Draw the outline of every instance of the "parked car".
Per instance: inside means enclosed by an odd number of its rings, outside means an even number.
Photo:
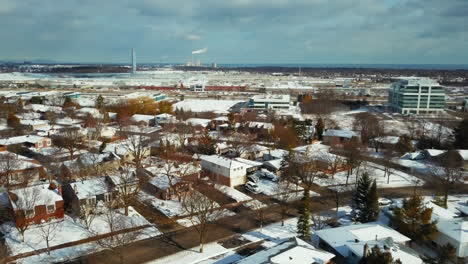
[[[247,176],[248,180],[249,180],[255,183],[258,183],[260,180],[259,176],[256,174],[252,174]]]
[[[385,198],[379,198],[378,201],[379,205],[382,206],[386,206],[392,204],[392,200]]]
[[[260,189],[256,183],[250,181],[245,184],[245,188],[249,191],[256,194],[260,193]]]
[[[263,177],[268,179],[274,182],[276,182],[280,179],[279,178],[276,174],[272,173],[271,172],[267,170],[263,170],[264,175]]]

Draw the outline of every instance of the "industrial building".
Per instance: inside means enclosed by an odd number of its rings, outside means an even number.
[[[388,102],[393,111],[405,114],[430,114],[442,112],[444,110],[445,102],[445,92],[443,88],[440,84],[433,80],[424,78],[400,80],[392,84],[390,88]]]
[[[289,109],[290,107],[290,95],[254,95],[249,101],[249,108],[260,109]]]

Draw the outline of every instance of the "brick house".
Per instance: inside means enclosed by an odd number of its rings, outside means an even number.
[[[39,224],[44,221],[48,221],[51,219],[62,219],[64,216],[64,201],[62,197],[62,187],[53,182],[51,183],[43,184],[10,190],[8,194],[9,196],[10,205],[14,212],[16,225],[19,226],[27,224]]]
[[[200,178],[200,168],[189,163],[181,164],[176,167],[168,167],[167,165],[160,167],[148,167],[143,170],[149,175],[148,182],[144,187],[147,191],[155,195],[157,198],[165,200],[170,200],[177,197],[192,190],[192,185]]]
[[[323,139],[323,143],[330,145],[339,145],[351,140],[351,139],[355,138],[359,138],[358,134],[356,132],[347,130],[338,130],[330,129],[325,131],[324,131],[322,135]]]
[[[0,185],[7,185],[12,186],[23,185],[30,181],[37,180],[41,178],[45,175],[44,168],[40,165],[38,161],[7,151],[0,147]]]
[[[112,190],[104,177],[99,177],[75,182],[63,186],[63,197],[66,209],[74,212],[79,214],[81,210],[85,207],[93,208],[97,206],[100,201],[106,203],[111,201],[113,196],[113,190]]]
[[[50,147],[52,146],[52,142],[50,138],[33,135],[22,135],[24,136],[20,136],[12,137],[4,139],[0,139],[0,146],[8,147],[11,146],[23,146],[28,148],[33,147],[37,149],[46,148],[46,147]]]

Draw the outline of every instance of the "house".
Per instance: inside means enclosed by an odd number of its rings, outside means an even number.
[[[62,219],[64,216],[64,202],[62,196],[62,187],[53,182],[50,183],[37,185],[10,190],[9,195],[9,199],[12,210],[13,209],[15,216],[15,221],[17,226],[23,226],[32,223],[39,224],[44,221],[48,221],[51,219]]]
[[[452,245],[456,249],[456,253],[457,257],[462,258],[468,257],[468,220],[461,218],[454,218],[452,219],[439,219],[437,223],[437,228],[439,232],[433,241],[436,246],[443,246],[448,243]]]
[[[120,157],[116,154],[112,152],[107,152],[100,154],[92,153],[88,152],[81,155],[77,158],[73,160],[68,160],[63,162],[60,168],[61,178],[72,179],[81,174],[86,174],[89,172],[95,173],[101,170],[117,169],[120,164]]]
[[[318,263],[325,264],[329,264],[333,263],[331,260],[335,255],[326,251],[318,249],[304,241],[296,237],[294,237],[267,249],[255,253],[235,263],[238,264],[281,264],[285,263],[292,264],[314,264]]]
[[[256,122],[252,121],[250,122],[246,122],[248,123],[244,126],[248,129],[249,132],[254,133],[267,133],[273,130],[274,129],[274,125],[272,123],[260,122]]]
[[[441,155],[446,152],[445,150],[431,149],[425,149],[423,152],[424,157],[429,160],[434,161],[436,161],[440,155]]]
[[[148,167],[144,170],[150,174],[148,183],[143,186],[148,192],[154,194],[157,198],[165,200],[170,200],[192,190],[192,184],[200,177],[200,168],[189,163],[174,165],[176,164],[164,164],[163,166],[155,167]]]
[[[150,138],[143,136],[131,136],[129,139],[116,141],[106,144],[105,148],[104,148],[103,152],[112,152],[116,154],[120,157],[123,162],[133,162],[135,157],[133,156],[136,151],[140,157],[146,157],[150,155],[150,147],[145,142]]]
[[[86,207],[89,208],[93,208],[97,206],[100,201],[107,203],[112,200],[112,191],[109,185],[104,177],[98,177],[100,178],[95,178],[84,180],[79,181],[65,185],[64,185],[62,189],[65,208],[74,212],[79,215],[81,211]]]
[[[258,170],[262,167],[263,163],[246,159],[240,158],[239,157],[237,158],[233,159],[239,162],[244,163],[246,166],[246,170],[247,174],[248,174],[252,173]]]
[[[176,122],[176,117],[173,115],[165,113],[163,113],[155,116],[155,123],[158,124],[165,124],[172,123]]]
[[[41,128],[43,128],[49,125],[49,122],[45,120],[41,120],[35,119],[34,120],[30,119],[21,119],[20,122],[20,124],[30,129],[31,130],[37,130]]]
[[[248,166],[244,163],[234,160],[215,155],[206,156],[201,156],[201,166],[203,171],[214,181],[221,184],[231,187],[242,185],[246,183],[246,178],[247,170]]]
[[[330,145],[342,144],[354,138],[358,138],[358,134],[356,132],[347,130],[339,130],[329,129],[325,131],[322,133],[323,143]]]
[[[139,179],[135,170],[129,168],[121,167],[119,171],[111,173],[106,176],[106,181],[114,191],[127,194],[138,191],[139,185]]]
[[[32,181],[36,181],[44,175],[44,170],[42,166],[35,160],[7,151],[0,151],[0,185],[8,185],[13,186],[26,184]]]
[[[136,124],[140,125],[149,126],[153,126],[156,124],[155,117],[154,115],[147,115],[139,114],[135,114],[131,117],[131,121]]]
[[[37,136],[35,135],[22,135],[24,136],[20,136],[12,137],[4,139],[0,139],[0,146],[8,147],[11,146],[23,146],[28,148],[32,147],[36,149],[46,148],[47,147],[51,147],[52,145],[52,141],[50,138]]]
[[[186,123],[191,126],[204,128],[205,129],[209,128],[211,124],[211,120],[210,119],[196,118],[190,118],[186,120]]]
[[[314,245],[337,255],[335,261],[340,263],[344,262],[353,264],[358,263],[363,256],[365,250],[377,246],[383,250],[390,252],[394,260],[399,259],[404,264],[422,264],[423,262],[413,250],[405,245],[411,239],[390,228],[376,223],[361,224],[351,225],[334,228],[315,231],[313,238]]]
[[[142,126],[130,125],[122,128],[122,130],[125,134],[130,135],[139,135],[143,136],[150,137],[156,136],[161,129],[161,127],[159,125],[155,126]]]

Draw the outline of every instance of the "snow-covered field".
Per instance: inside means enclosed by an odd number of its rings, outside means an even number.
[[[373,163],[367,162],[366,166],[361,167],[361,172],[367,171],[371,179],[376,179],[378,188],[387,188],[404,187],[415,186],[415,184],[421,185],[425,183],[418,178],[414,176],[408,174],[404,172],[392,169],[391,171],[389,183],[387,183],[387,177],[385,174],[383,166]],[[331,178],[318,178],[314,181],[317,185],[325,187],[328,186],[340,185],[344,185],[346,182],[347,171],[343,171],[335,174],[333,179]],[[353,187],[356,180],[356,176],[353,171],[353,175],[349,177],[348,185]]]
[[[58,221],[55,228],[52,233],[50,244],[51,247],[92,237],[98,234],[104,234],[109,232],[109,228],[104,215],[97,215],[88,230],[81,222],[66,215],[63,220]],[[22,242],[21,235],[11,222],[3,224],[0,228],[5,235],[5,243],[9,249],[11,256],[46,248],[46,243],[41,234],[41,230],[39,226],[31,226],[25,233],[25,242]],[[51,257],[55,261],[61,261],[81,255],[99,250],[99,246],[92,242],[75,246],[52,251],[50,258],[45,252],[39,255],[26,258],[21,260],[22,263],[39,263],[45,261],[45,263],[51,263]],[[136,212],[133,208],[129,207],[129,216],[125,216],[122,209],[118,212],[119,216],[124,218],[133,227],[151,224],[146,219]],[[154,227],[147,227],[138,232],[137,240],[143,239],[160,235],[162,233]]]
[[[188,99],[174,104],[173,107],[175,109],[181,109],[185,111],[201,112],[212,111],[226,111],[233,106],[238,103],[244,101],[234,100],[220,100],[206,99],[200,100],[192,99]]]

